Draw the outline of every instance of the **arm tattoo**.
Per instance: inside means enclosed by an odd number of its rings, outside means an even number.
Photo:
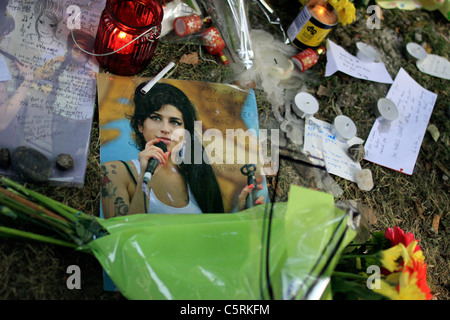
[[[114,202],[114,207],[115,205],[114,212],[114,216],[123,216],[127,214],[128,212],[129,207],[128,206],[123,199],[124,198],[118,197],[117,197]]]
[[[101,180],[102,193],[102,197],[114,197],[116,193],[117,189],[117,187],[113,186],[112,182],[111,181],[108,177],[108,173],[109,173],[104,165],[101,166],[101,168],[103,173],[102,182]]]

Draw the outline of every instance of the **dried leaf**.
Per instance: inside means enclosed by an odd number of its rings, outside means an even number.
[[[440,216],[439,214],[435,214],[433,218],[432,226],[432,230],[436,232],[437,234],[438,230],[440,221]]]
[[[199,62],[198,54],[197,52],[193,52],[193,53],[186,54],[181,57],[180,59],[180,63],[190,64],[193,65],[197,65]]]
[[[317,91],[317,95],[321,96],[325,96],[329,97],[330,95],[330,91],[327,87],[320,85],[318,90]]]
[[[421,203],[422,199],[420,199],[414,202],[416,210],[422,220],[425,220],[425,217],[423,213],[423,208],[422,210]]]

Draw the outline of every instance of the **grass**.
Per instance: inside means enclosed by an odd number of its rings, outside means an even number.
[[[398,53],[393,60],[386,54],[388,69],[394,77],[401,65],[419,84],[439,95],[430,122],[439,128],[441,138],[436,142],[426,132],[413,175],[408,176],[363,160],[361,166],[372,171],[375,187],[369,192],[362,191],[352,182],[332,176],[344,193],[338,200],[355,200],[372,209],[377,219],[371,227],[372,232],[397,225],[406,231],[414,233],[419,240],[428,264],[429,285],[436,299],[449,300],[449,226],[448,215],[450,211],[448,166],[450,162],[449,137],[450,130],[448,81],[423,74],[400,53],[401,47],[395,47],[417,39],[417,33],[422,34],[422,41],[427,43],[434,53],[448,58],[449,44],[447,32],[448,23],[439,12],[388,10],[383,10],[382,29],[371,31],[365,28],[364,7],[358,10],[358,21],[346,27],[338,26],[329,36],[341,46],[347,36],[351,39],[350,45],[344,47],[351,53],[357,40],[375,44],[382,48],[386,47],[386,34],[395,35],[399,43],[391,43]],[[95,258],[87,254],[70,249],[43,243],[6,239],[0,239],[0,298],[8,299],[124,299],[119,293],[107,293],[102,290],[102,269]],[[358,126],[358,136],[366,140],[375,119],[372,108],[379,96],[387,93],[390,85],[361,81],[339,73],[331,77],[323,77],[326,61],[321,61],[312,70],[319,75],[315,80],[307,83],[309,89],[317,93],[320,85],[330,88],[330,96],[316,96],[321,106],[317,118],[330,122],[339,111],[353,119]],[[97,215],[99,211],[100,183],[101,172],[99,162],[98,118],[94,118],[85,183],[84,188],[73,188],[26,184],[30,188],[86,213]],[[197,65],[178,64],[170,74],[171,78],[212,82],[227,82],[233,77],[228,68],[208,61],[202,61]],[[158,45],[154,58],[142,76],[153,76],[171,61],[177,61],[184,55],[201,50],[197,44],[177,44],[161,41]],[[293,162],[281,160],[279,190],[276,195],[276,201],[287,201],[289,185],[294,184],[317,188],[314,179],[303,176]],[[261,127],[275,125],[270,105],[265,98],[262,91],[256,90]],[[298,13],[291,9],[286,0],[270,1],[278,12],[285,30]],[[80,266],[82,273],[82,290],[67,290],[67,267],[73,264]],[[436,216],[440,217],[437,231],[432,229]],[[206,50],[202,50],[202,56],[207,56]]]

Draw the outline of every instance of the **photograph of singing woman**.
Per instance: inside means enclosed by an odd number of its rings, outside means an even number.
[[[213,169],[205,160],[205,155],[202,148],[202,162],[194,161],[195,145],[194,122],[197,118],[196,109],[184,92],[169,83],[158,83],[146,94],[140,93],[143,83],[136,87],[134,94],[134,112],[129,118],[136,146],[139,150],[138,158],[130,161],[107,161],[102,166],[103,173],[102,188],[102,210],[105,218],[138,213],[184,213],[188,214],[211,213],[224,213],[224,208],[221,193]],[[145,185],[144,180],[145,170],[150,159],[156,159],[159,163],[150,181]],[[245,186],[239,196],[239,210],[244,210],[246,197],[255,186]],[[161,141],[168,147],[166,152],[154,145]],[[183,159],[183,161],[174,161],[174,159]]]

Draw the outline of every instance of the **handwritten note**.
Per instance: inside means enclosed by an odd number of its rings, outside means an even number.
[[[443,78],[449,80],[450,80],[450,62],[443,57],[431,54],[429,54],[425,59],[417,61],[416,64],[419,70],[424,73],[437,77]]]
[[[383,129],[383,125],[378,119],[374,124],[365,145],[366,160],[370,161],[406,174],[412,174],[426,129],[438,95],[423,88],[408,75],[404,69],[400,69],[388,93],[387,98],[392,100],[397,106],[399,110],[399,118],[391,123],[390,127],[386,130]]]
[[[8,19],[14,20],[14,29],[9,31],[4,41],[0,42],[0,49],[7,53],[3,58],[7,63],[5,68],[0,61],[0,79],[4,78],[8,89],[7,101],[17,92],[17,97],[11,101],[13,106],[5,116],[0,117],[0,147],[8,148],[11,152],[19,145],[30,147],[39,151],[54,163],[57,156],[62,153],[70,154],[75,162],[74,167],[69,171],[54,170],[50,178],[50,182],[79,186],[83,184],[86,167],[89,138],[94,111],[96,92],[96,74],[99,68],[95,58],[91,55],[78,52],[71,33],[73,31],[77,42],[92,52],[99,19],[107,0],[100,0],[91,5],[91,0],[65,0],[57,1],[16,0],[8,2]],[[23,76],[14,64],[16,58],[34,75],[32,82],[23,81]],[[0,174],[15,175],[11,168],[2,169]]]
[[[305,131],[304,150],[314,156],[324,158],[328,172],[348,180],[355,182],[356,173],[362,169],[359,163],[355,162],[348,156],[347,151],[350,145],[347,141],[341,140],[333,133],[332,126],[331,124],[314,118],[309,118],[305,124]]]
[[[330,40],[327,40],[327,57],[326,72],[325,76],[330,76],[337,71],[340,71],[356,78],[377,82],[389,84],[393,82],[383,63],[369,63],[360,61],[358,58],[352,55]]]

